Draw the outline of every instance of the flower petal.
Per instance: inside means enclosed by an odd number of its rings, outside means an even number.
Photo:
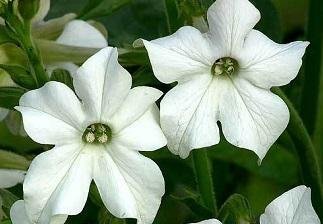
[[[72,21],[67,23],[61,35],[57,38],[56,42],[62,44],[70,46],[84,47],[93,48],[103,48],[108,46],[107,41],[103,35],[97,29],[86,22],[81,20],[74,20]]]
[[[92,179],[92,158],[82,143],[75,143],[57,147],[57,146],[51,150],[43,153],[36,157],[31,164],[25,179],[24,186],[24,197],[27,214],[32,223],[43,224],[51,223],[52,218],[57,219],[57,216],[75,215],[81,212],[86,202],[90,184]]]
[[[194,75],[201,75],[211,73],[211,67],[215,60],[214,51],[212,51],[208,40],[196,29],[192,27],[186,26],[181,28],[175,33],[172,35],[151,41],[142,40],[147,50],[154,73],[154,74],[162,83],[171,83],[188,77]],[[137,41],[133,44],[137,46],[141,44]]]
[[[302,56],[304,55],[306,47],[309,45],[309,42],[298,41],[287,44],[277,44],[260,32],[256,30],[252,30],[248,36],[247,36],[243,50],[240,55],[240,75],[261,88],[270,88],[273,86],[279,86],[287,84],[296,77],[302,64]]]
[[[25,204],[23,200],[17,200],[12,206],[10,210],[10,217],[13,224],[31,224],[28,217],[26,213]]]
[[[0,188],[9,188],[14,186],[18,184],[23,182],[26,173],[27,172],[22,170],[8,169],[0,169]]]
[[[224,136],[233,145],[251,150],[255,152],[262,161],[271,146],[286,128],[289,120],[289,111],[283,100],[268,90],[256,87],[247,81],[237,77],[222,84],[226,90],[223,93],[219,105],[220,114],[219,115]]]
[[[194,224],[223,224],[221,222],[215,219],[208,219],[210,220],[205,220]],[[193,224],[195,223],[190,223]]]
[[[137,152],[120,146],[112,145],[105,150],[98,151],[96,160],[97,162],[94,167],[94,179],[104,203],[110,212],[115,216],[121,218],[135,218],[138,220],[138,224],[152,223],[161,203],[161,198],[165,192],[164,180],[161,172],[157,165],[151,160],[143,156]]]
[[[216,85],[212,76],[205,75],[207,76],[200,76],[187,82],[180,83],[166,94],[161,103],[161,126],[168,140],[168,148],[175,154],[179,155],[183,158],[187,157],[192,149],[210,146],[218,143],[220,138],[217,123],[217,113],[218,107],[217,100],[217,96],[221,90],[221,85]]]
[[[231,56],[239,52],[243,46],[245,38],[247,35],[257,23],[260,19],[260,12],[247,0],[218,0],[208,9],[207,16],[210,30],[211,38],[214,44],[218,50],[222,49],[223,56]]]
[[[265,213],[261,215],[260,220],[260,224],[305,224],[320,224],[320,221],[312,205],[311,200],[311,189],[304,186],[299,186],[287,192],[286,192],[277,198],[268,205],[265,210]]]
[[[160,127],[159,122],[159,111],[158,106],[154,105],[139,118],[130,125],[122,130],[117,135],[113,137],[117,143],[125,146],[126,148],[143,151],[152,151],[160,148],[166,145],[167,141]]]
[[[43,22],[44,19],[48,13],[50,8],[50,0],[40,0],[39,3],[39,7],[38,11],[34,17],[32,19],[32,23],[35,24],[42,22]]]
[[[113,116],[110,121],[113,130],[117,133],[126,127],[130,125],[138,119],[151,108],[152,105],[161,97],[163,93],[157,89],[154,88],[141,86],[142,87],[136,87],[130,90],[128,95],[122,104]],[[106,121],[110,118],[105,116],[103,117]]]
[[[77,71],[77,73],[74,77],[74,86],[78,95],[82,100],[85,107],[88,112],[95,121],[101,121],[101,117],[107,118],[113,115],[121,105],[124,100],[127,96],[131,87],[131,83],[132,81],[131,76],[128,71],[123,68],[118,62],[118,53],[116,48],[107,47],[98,52],[86,61]]]
[[[42,144],[60,144],[73,141],[81,136],[83,132],[85,116],[80,102],[72,90],[64,84],[57,82],[49,82],[42,87],[42,88],[28,92],[21,97],[19,105],[16,109],[21,112],[23,117],[24,127],[29,136],[35,141]]]
[[[25,203],[23,200],[17,200],[13,205],[10,210],[10,217],[13,224],[34,224],[36,223],[32,223],[29,219],[26,212]],[[55,215],[51,220],[50,224],[62,224],[66,221],[68,216],[64,215]]]

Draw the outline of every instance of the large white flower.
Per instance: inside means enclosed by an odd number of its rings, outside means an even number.
[[[192,149],[210,146],[219,143],[220,137],[217,121],[220,121],[224,136],[233,145],[254,151],[262,160],[267,151],[287,126],[289,119],[289,112],[287,107],[281,99],[270,91],[270,87],[285,85],[295,78],[302,64],[302,57],[306,48],[309,43],[299,41],[286,44],[277,44],[260,32],[253,28],[260,19],[260,12],[247,0],[217,0],[208,10],[209,31],[202,34],[199,30],[188,26],[180,28],[177,32],[169,36],[151,41],[136,41],[134,46],[144,44],[148,52],[155,76],[163,83],[178,82],[178,85],[166,94],[161,103],[161,125],[168,140],[169,149],[183,158],[187,157]]]
[[[270,203],[265,209],[265,213],[261,215],[260,220],[260,224],[320,224],[320,221],[312,205],[311,200],[311,189],[305,186],[299,186],[283,194]]]
[[[50,82],[40,89],[27,92],[20,100],[20,106],[16,108],[22,113],[25,130],[34,141],[43,144],[54,144],[54,148],[36,157],[30,166],[24,184],[24,201],[19,201],[13,208],[13,221],[17,220],[23,213],[14,212],[24,207],[31,223],[47,224],[54,220],[64,222],[68,215],[74,215],[80,213],[86,201],[90,184],[93,179],[97,186],[103,201],[108,210],[114,215],[121,218],[137,218],[139,223],[152,223],[159,207],[164,190],[164,181],[161,171],[153,161],[141,155],[138,151],[151,151],[163,147],[166,143],[166,139],[159,126],[159,112],[155,102],[163,93],[159,90],[148,87],[138,87],[131,89],[131,75],[118,64],[118,54],[116,48],[107,47],[88,59],[77,71],[73,78],[76,94],[64,84],[56,82]]]

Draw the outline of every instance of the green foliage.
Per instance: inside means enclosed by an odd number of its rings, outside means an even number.
[[[235,195],[230,196],[220,209],[219,217],[223,224],[253,224],[255,223],[252,211],[249,203],[247,199],[243,196],[238,194],[233,194]]]
[[[0,169],[10,169],[27,170],[28,168],[30,163],[31,162],[22,156],[14,153],[2,150],[0,150]]]
[[[0,64],[0,68],[4,70],[10,75],[12,80],[17,84],[22,87],[29,89],[35,89],[37,86],[34,79],[33,79],[31,74],[24,68],[20,66],[19,66]]]
[[[21,88],[17,87],[0,87],[0,107],[6,108],[8,109],[12,109],[19,104],[19,100],[21,96],[25,93],[25,90]]]
[[[74,89],[73,85],[73,81],[71,76],[69,72],[67,70],[61,69],[56,69],[52,72],[51,77],[51,81],[57,81],[65,84],[71,88],[72,89]]]
[[[31,20],[36,14],[38,11],[40,5],[39,1],[41,0],[19,0],[18,3],[18,9],[20,14],[23,18],[27,20]]]

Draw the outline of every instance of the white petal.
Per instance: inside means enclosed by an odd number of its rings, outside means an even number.
[[[65,25],[65,27],[62,33],[58,38],[56,41],[58,43],[71,46],[83,47],[94,48],[103,48],[108,46],[107,42],[104,36],[97,29],[86,22],[81,20],[73,20]]]
[[[23,117],[24,127],[29,136],[35,141],[42,144],[60,144],[73,141],[78,138],[83,134],[83,125],[85,118],[80,102],[72,90],[64,84],[57,82],[47,82],[42,88],[28,92],[21,97],[19,105],[16,109],[22,113]]]
[[[230,56],[235,54],[239,52],[243,46],[244,40],[247,35],[252,29],[260,19],[260,12],[247,0],[217,0],[208,10],[207,14],[211,37],[215,47],[216,45],[217,50],[222,49],[223,56]]]
[[[118,62],[118,53],[116,48],[107,47],[98,52],[86,61],[77,71],[77,73],[74,77],[74,86],[78,96],[82,99],[83,103],[91,116],[96,122],[101,121],[102,115],[106,118],[113,115],[125,99],[131,87],[131,76]]]
[[[205,220],[194,224],[223,224],[221,222],[215,219],[208,219],[210,220]],[[195,223],[190,223],[193,224]]]
[[[54,220],[63,218],[68,215],[75,215],[81,212],[86,202],[90,184],[92,179],[92,159],[91,155],[81,143],[72,144],[56,147],[49,151],[43,153],[36,157],[31,164],[25,179],[24,186],[24,196],[27,213],[31,221],[40,224],[48,224],[54,217]]]
[[[136,87],[130,90],[128,95],[120,107],[113,116],[110,121],[112,128],[114,132],[118,132],[124,128],[130,125],[134,122],[150,109],[152,105],[154,105],[155,101],[162,96],[162,92],[154,88],[149,87],[145,87]],[[106,121],[110,117],[103,117]]]
[[[277,198],[268,205],[265,210],[265,213],[261,215],[260,220],[260,224],[320,224],[320,220],[315,212],[311,202],[311,190],[305,186],[299,186],[287,192],[286,192]]]
[[[135,218],[138,220],[138,224],[147,224],[152,223],[157,212],[161,202],[161,198],[164,193],[164,180],[161,172],[157,165],[151,160],[145,157],[133,150],[129,150],[119,146],[113,145],[105,150],[107,151],[102,150],[97,154],[98,158],[96,159],[97,163],[94,167],[94,179],[105,205],[112,214],[121,218]]]
[[[0,188],[9,188],[14,186],[18,184],[23,182],[26,173],[27,172],[22,170],[8,169],[0,169]]]
[[[48,13],[50,8],[50,0],[40,0],[39,3],[39,7],[38,11],[34,17],[33,16],[32,23],[35,24],[42,22]]]
[[[167,93],[161,102],[161,125],[168,141],[168,146],[172,153],[180,155],[183,159],[187,157],[192,149],[206,147],[219,143],[219,130],[217,124],[217,111],[218,107],[217,98],[218,93],[221,92],[221,85],[216,85],[212,76],[207,75],[203,76],[200,76],[187,82],[181,83]]]
[[[160,38],[149,42],[149,41],[142,40],[147,50],[155,76],[163,83],[171,83],[175,81],[186,79],[193,75],[201,75],[211,73],[211,67],[215,60],[216,56],[214,55],[215,51],[212,50],[208,41],[198,30],[192,27],[187,26],[181,28],[175,33],[167,37]],[[138,45],[137,41],[134,45]]]
[[[29,219],[26,213],[25,204],[23,200],[17,200],[12,206],[10,210],[10,217],[13,224],[32,224]]]
[[[220,120],[225,138],[233,145],[251,150],[255,152],[262,161],[271,146],[277,139],[287,126],[289,119],[289,111],[283,100],[268,90],[256,87],[247,81],[237,77],[222,84],[227,91],[223,91],[219,105],[220,115]]]
[[[287,84],[296,77],[302,64],[302,56],[304,55],[306,47],[309,45],[309,42],[298,41],[287,44],[277,44],[271,40],[259,31],[254,30],[247,36],[243,50],[239,57],[241,76],[249,80],[256,85],[263,88],[269,88],[273,86],[279,86]]]
[[[18,200],[20,201],[16,201],[11,208],[10,213],[10,217],[13,224],[39,224],[37,223],[32,223],[29,219],[26,212],[25,203],[23,200]],[[67,216],[65,215],[56,215],[51,219],[49,224],[63,224],[67,220]]]
[[[126,148],[143,151],[152,151],[160,148],[166,145],[167,141],[160,127],[159,122],[159,108],[154,104],[151,108],[129,126],[124,129],[115,136],[112,137],[117,143],[125,146]]]

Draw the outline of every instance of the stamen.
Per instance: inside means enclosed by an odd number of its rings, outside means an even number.
[[[99,123],[94,123],[96,124],[91,124],[91,125],[87,127],[82,137],[84,142],[89,143],[103,144],[108,142],[111,138],[111,130],[107,125]]]
[[[213,65],[212,67],[212,71],[211,71],[213,75],[218,75],[216,76],[223,75],[233,75],[236,70],[238,69],[238,65],[237,61],[231,58],[227,57],[223,58],[221,58],[217,60],[216,61]]]

